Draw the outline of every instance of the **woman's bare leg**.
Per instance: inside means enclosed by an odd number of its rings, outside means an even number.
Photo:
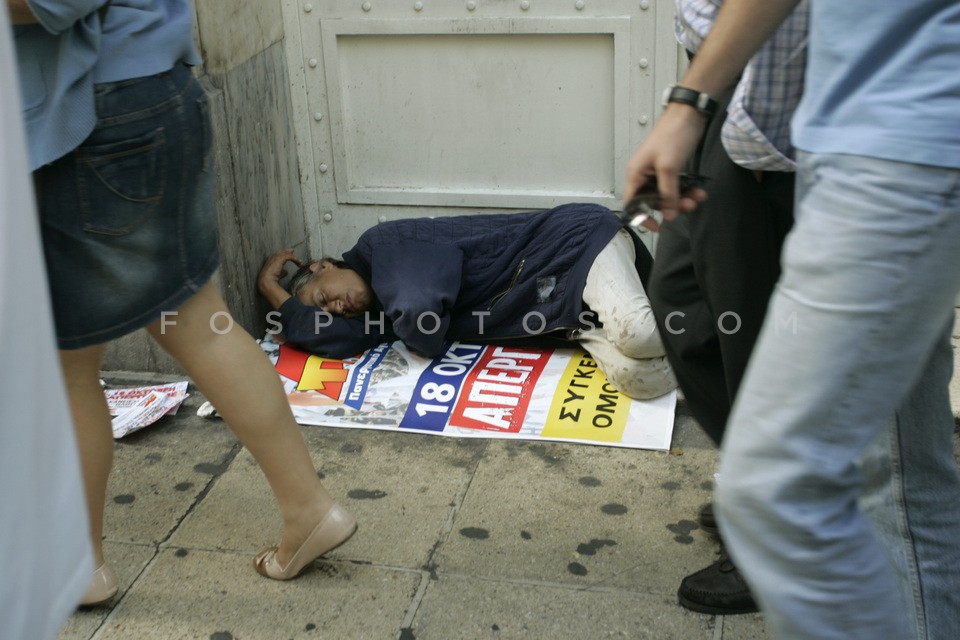
[[[86,496],[91,540],[97,568],[104,563],[102,539],[104,510],[107,482],[113,461],[114,443],[109,412],[104,393],[99,382],[99,369],[105,350],[105,344],[74,350],[61,350],[59,354],[76,435]]]
[[[334,503],[320,481],[300,431],[284,394],[279,378],[263,352],[249,334],[232,322],[224,302],[212,283],[208,283],[173,314],[147,328],[159,344],[185,368],[206,398],[211,401],[240,440],[257,460],[277,498],[284,522],[284,533],[276,555],[280,564],[284,566]]]

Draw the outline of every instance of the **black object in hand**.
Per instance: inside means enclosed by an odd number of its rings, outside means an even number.
[[[661,200],[656,176],[650,176],[644,185],[627,204],[620,216],[625,225],[638,228],[655,211],[660,210]],[[681,173],[679,177],[679,191],[682,195],[695,188],[701,187],[710,179],[702,175]]]

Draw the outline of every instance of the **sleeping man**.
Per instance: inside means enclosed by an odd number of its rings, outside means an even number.
[[[258,290],[279,314],[273,314],[287,341],[310,353],[333,358],[351,357],[381,342],[401,340],[412,350],[430,358],[444,353],[446,342],[493,343],[535,347],[583,346],[612,385],[626,395],[640,400],[656,397],[676,388],[675,378],[667,362],[643,284],[653,263],[649,253],[606,207],[591,204],[568,204],[544,211],[393,220],[367,230],[341,260],[301,261],[290,248],[268,257],[258,277]],[[284,288],[281,284],[287,261],[301,267]]]

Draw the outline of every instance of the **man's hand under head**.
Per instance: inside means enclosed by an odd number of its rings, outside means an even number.
[[[280,251],[267,258],[258,276],[257,286],[259,291],[269,303],[273,309],[278,309],[291,295],[280,285],[280,281],[286,274],[286,263],[291,262],[299,267],[303,264],[301,259],[295,255],[293,249],[288,248]]]

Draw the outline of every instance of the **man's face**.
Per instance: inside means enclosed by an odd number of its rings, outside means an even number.
[[[310,266],[313,276],[301,287],[296,296],[305,305],[318,307],[334,316],[345,317],[358,317],[371,308],[373,299],[372,291],[365,281],[354,270],[347,268],[340,268],[327,261],[313,262]]]

